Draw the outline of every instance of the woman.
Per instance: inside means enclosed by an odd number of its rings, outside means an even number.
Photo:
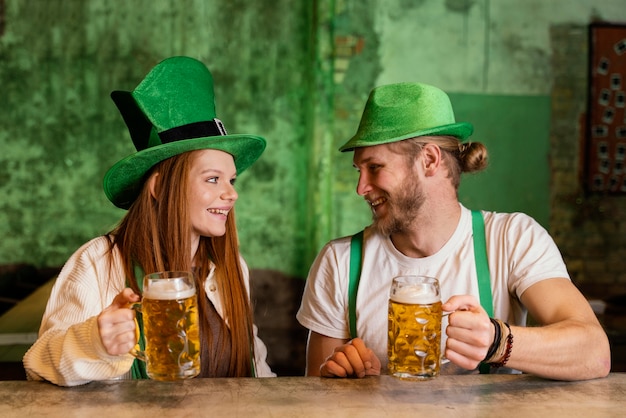
[[[187,57],[173,57],[159,63],[132,92],[113,91],[112,96],[128,127],[137,152],[116,163],[104,176],[104,191],[112,203],[129,211],[114,230],[85,244],[70,257],[57,279],[44,314],[38,339],[23,358],[28,379],[47,380],[58,385],[71,386],[98,380],[145,377],[140,362],[128,353],[136,343],[134,312],[127,307],[140,299],[139,282],[145,273],[169,270],[195,271],[200,316],[202,377],[237,376],[275,377],[266,362],[266,348],[257,336],[249,297],[248,268],[240,256],[233,208],[238,195],[234,187],[236,176],[257,160],[265,148],[265,139],[249,135],[229,135],[215,115],[212,75],[201,62]]]

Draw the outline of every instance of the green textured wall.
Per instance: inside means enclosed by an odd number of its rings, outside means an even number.
[[[254,133],[268,138],[267,150],[261,160],[241,177],[238,184],[242,193],[237,206],[243,253],[253,267],[279,267],[288,273],[303,271],[305,199],[306,155],[311,121],[308,116],[310,84],[312,78],[311,9],[309,2],[275,1],[199,1],[6,0],[0,46],[0,82],[3,99],[0,103],[0,236],[0,263],[31,262],[37,265],[60,265],[83,242],[110,229],[124,213],[108,202],[101,189],[102,177],[109,166],[134,150],[124,125],[108,94],[115,89],[132,90],[148,70],[161,59],[174,55],[189,55],[204,61],[214,74],[217,113],[231,133]]]
[[[0,195],[0,263],[30,262],[42,267],[60,265],[83,242],[110,229],[124,213],[108,202],[101,189],[102,176],[111,164],[133,151],[125,126],[108,95],[112,89],[131,89],[154,64],[169,56],[183,54],[205,61],[215,77],[218,115],[231,133],[254,133],[268,138],[268,148],[262,159],[239,179],[240,195],[237,211],[243,254],[253,268],[272,268],[304,277],[315,253],[327,239],[355,232],[369,222],[369,211],[355,192],[356,175],[351,165],[351,155],[335,151],[356,129],[369,90],[379,84],[403,81],[430,82],[450,92],[458,117],[476,124],[476,138],[490,146],[492,165],[486,173],[464,180],[460,197],[469,207],[528,212],[546,225],[549,214],[549,104],[551,76],[549,26],[564,22],[584,23],[603,16],[626,18],[622,0],[536,1],[494,0],[336,0],[221,0],[1,0],[0,31]]]
[[[532,216],[545,227],[549,227],[550,205],[550,171],[548,162],[549,152],[550,98],[542,96],[488,96],[456,94],[451,97],[455,107],[457,119],[472,121],[475,129],[472,139],[483,142],[487,146],[490,156],[490,165],[484,172],[464,176],[459,192],[460,200],[468,207],[510,212],[522,211]]]
[[[336,2],[334,21],[335,56],[334,115],[333,125],[335,149],[355,132],[368,93],[374,86],[396,82],[413,81],[430,83],[448,91],[454,106],[457,119],[472,122],[475,127],[474,139],[488,145],[491,159],[489,168],[483,173],[464,177],[459,192],[460,200],[469,207],[493,210],[526,212],[549,228],[551,174],[549,156],[552,80],[552,47],[549,36],[551,28],[565,23],[585,25],[594,20],[626,20],[626,9],[623,0],[607,0],[602,2],[561,0],[520,2],[516,0],[431,0],[393,0],[373,1]],[[335,180],[331,193],[333,205],[329,214],[332,236],[352,234],[370,222],[370,211],[355,193],[357,177],[351,163],[351,153],[335,156],[330,174]]]

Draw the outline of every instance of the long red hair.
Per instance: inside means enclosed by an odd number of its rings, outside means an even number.
[[[125,274],[132,289],[140,295],[137,283],[134,268],[136,262],[146,274],[161,271],[191,271],[195,266],[199,306],[201,339],[202,377],[215,377],[218,359],[230,357],[229,377],[247,377],[253,375],[252,364],[254,357],[252,310],[239,256],[239,247],[234,210],[230,210],[226,223],[226,233],[221,237],[201,237],[195,257],[191,260],[191,226],[188,210],[188,175],[195,152],[187,152],[160,162],[150,172],[139,195],[117,227],[110,232],[111,248],[117,247],[121,252]],[[216,352],[211,352],[212,339],[207,315],[209,303],[204,286],[212,265],[223,309],[223,319],[228,326],[221,327],[223,333],[230,332],[232,348],[229,354],[227,345],[220,344]],[[154,179],[157,198],[152,197],[147,179],[158,172],[158,177]],[[219,342],[229,341],[221,334]]]

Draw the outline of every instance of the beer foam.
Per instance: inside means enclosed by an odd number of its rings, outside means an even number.
[[[422,286],[407,286],[402,288],[397,289],[390,297],[391,300],[398,303],[411,304],[432,304],[440,301],[439,295]]]
[[[150,284],[149,288],[144,291],[143,296],[146,298],[157,300],[171,300],[188,298],[195,294],[195,288],[181,288],[180,282],[178,282],[167,280],[158,280],[160,281],[155,281]]]

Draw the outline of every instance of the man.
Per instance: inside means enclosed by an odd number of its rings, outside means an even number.
[[[474,213],[460,204],[457,194],[461,173],[480,171],[487,166],[487,151],[482,143],[463,141],[473,133],[470,123],[456,123],[448,96],[438,88],[418,83],[403,83],[377,87],[370,94],[356,135],[341,147],[341,151],[354,151],[354,165],[359,173],[357,191],[371,207],[374,223],[364,230],[360,280],[356,302],[356,337],[350,333],[349,291],[351,236],[331,241],[321,251],[311,269],[297,318],[309,331],[306,374],[310,376],[338,377],[374,375],[387,371],[387,305],[392,277],[404,274],[419,274],[437,277],[440,282],[444,311],[450,312],[442,340],[445,357],[442,373],[477,373],[482,362],[490,372],[524,372],[551,379],[580,380],[606,376],[610,370],[610,350],[607,337],[586,300],[571,282],[558,248],[545,230],[529,216],[519,213],[508,214],[483,211]],[[528,312],[540,326],[525,327]],[[482,244],[478,238],[483,232],[485,238]],[[485,252],[485,260],[481,261],[480,252]],[[486,283],[487,293],[479,282]]]

